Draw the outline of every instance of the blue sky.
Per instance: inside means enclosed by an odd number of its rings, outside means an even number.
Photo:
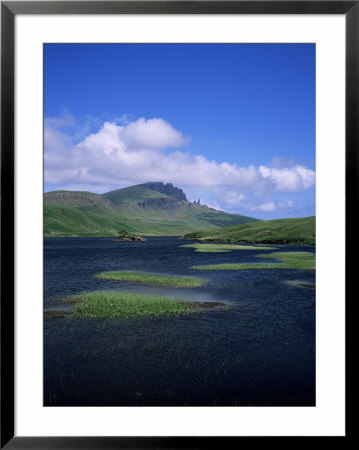
[[[201,202],[216,208],[266,219],[282,217],[301,217],[315,214],[315,44],[45,44],[44,50],[45,179],[45,191],[60,189],[87,190],[98,193],[147,181],[171,182],[184,190],[190,200],[201,198]]]

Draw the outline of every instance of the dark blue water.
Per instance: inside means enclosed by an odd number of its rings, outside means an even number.
[[[315,271],[287,270],[200,271],[190,269],[194,265],[230,262],[269,262],[254,256],[271,251],[242,250],[225,253],[201,253],[180,246],[189,242],[173,238],[150,238],[145,242],[118,242],[110,238],[66,238],[44,239],[44,309],[64,309],[72,307],[63,304],[63,297],[85,291],[110,289],[131,292],[158,293],[192,300],[219,301],[226,304],[226,311],[211,309],[188,315],[117,319],[76,319],[71,316],[56,318],[44,316],[44,406],[308,406],[315,405],[315,289],[298,286],[297,282],[310,285],[315,283]],[[163,274],[202,276],[211,280],[204,288],[177,289],[98,280],[93,277],[97,273],[111,270],[133,270]],[[276,246],[281,251],[315,251],[312,247]]]

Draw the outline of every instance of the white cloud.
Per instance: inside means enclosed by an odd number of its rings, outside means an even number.
[[[136,121],[129,124],[123,127],[117,127],[120,139],[127,143],[128,146],[135,148],[140,148],[160,150],[170,147],[180,147],[187,144],[189,138],[184,138],[181,132],[174,129],[170,124],[163,120],[158,118],[148,120],[141,118]]]
[[[300,192],[315,185],[315,172],[303,166],[279,167],[254,166],[242,167],[238,165],[208,159],[204,156],[192,154],[180,148],[188,143],[189,139],[163,119],[157,118],[147,120],[143,118],[127,123],[104,122],[98,132],[87,135],[81,142],[74,144],[70,138],[59,130],[65,121],[55,118],[45,120],[45,184],[72,189],[84,187],[95,192],[105,192],[100,188],[105,187],[109,190],[149,181],[157,181],[170,182],[185,190],[190,199],[202,198],[219,209],[235,211],[239,208],[255,211],[272,211],[279,208],[292,208],[289,203],[281,204],[270,199],[263,201],[269,195],[281,192]]]
[[[76,147],[107,154],[117,151],[119,156],[121,152],[130,152],[150,150],[155,151],[159,151],[171,147],[178,147],[186,145],[188,141],[182,134],[165,121],[157,118],[148,120],[141,118],[136,121],[123,125],[119,125],[114,122],[105,122],[98,132],[88,136]]]
[[[284,168],[293,167],[295,164],[294,160],[277,156],[272,159],[270,166],[276,168]]]
[[[46,118],[45,123],[51,127],[56,129],[66,127],[71,127],[75,126],[76,121],[74,117],[70,114],[66,113],[62,115],[57,117]]]
[[[246,205],[247,209],[248,209],[253,212],[258,211],[266,212],[270,212],[278,210],[285,210],[283,209],[289,210],[294,207],[294,202],[291,200],[285,200],[287,201],[277,202],[273,202],[273,201],[255,205],[256,204],[248,204]]]
[[[122,116],[114,118],[114,121],[119,124],[122,125],[126,125],[129,123],[134,121],[135,120],[135,116],[131,114],[122,114]]]
[[[274,211],[276,208],[276,204],[273,202],[268,202],[261,205],[259,205],[256,209],[254,206],[254,210],[266,211],[266,212],[270,211]]]
[[[224,199],[225,203],[229,205],[237,205],[241,203],[245,198],[245,197],[242,193],[238,193],[238,192],[233,190],[229,190],[227,191],[226,191]]]
[[[262,176],[267,179],[271,180],[276,187],[275,189],[281,191],[291,192],[295,192],[307,189],[315,184],[315,172],[302,166],[297,165],[290,168],[271,168],[263,166],[259,166],[259,170]]]

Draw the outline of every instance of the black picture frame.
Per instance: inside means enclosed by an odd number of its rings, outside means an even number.
[[[336,14],[345,15],[346,23],[346,201],[346,299],[351,291],[355,294],[354,283],[355,277],[350,276],[351,259],[356,253],[356,224],[353,215],[358,204],[359,118],[359,1],[280,1],[236,1],[150,1],[1,1],[1,225],[1,435],[0,448],[13,449],[174,449],[196,449],[211,446],[228,448],[240,445],[246,437],[85,437],[36,437],[14,436],[14,287],[14,85],[14,19],[17,14],[325,14]],[[351,437],[351,423],[349,411],[350,396],[348,394],[350,378],[347,372],[346,379],[346,436],[337,438],[346,439]],[[349,304],[346,300],[346,356],[351,341],[348,332]],[[279,437],[286,446],[292,437]],[[257,437],[261,442],[264,437]]]

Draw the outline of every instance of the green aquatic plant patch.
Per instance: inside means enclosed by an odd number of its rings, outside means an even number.
[[[187,277],[167,276],[163,275],[142,273],[138,272],[124,271],[110,271],[108,272],[103,272],[95,275],[96,278],[101,279],[115,281],[123,281],[141,283],[151,284],[155,284],[174,287],[176,288],[199,287],[206,283],[208,280],[204,278],[196,277]]]
[[[229,252],[233,250],[275,250],[275,247],[257,246],[250,245],[222,244],[208,244],[196,243],[194,244],[189,244],[183,245],[180,247],[189,248],[194,248],[196,252],[214,252],[218,253]]]
[[[206,247],[200,248],[202,247],[196,247],[193,245],[184,245],[180,247],[184,247],[195,248],[196,253],[197,252],[212,253],[228,253],[232,250],[225,249],[218,247]]]
[[[123,317],[170,314],[187,314],[195,311],[197,307],[196,303],[170,297],[141,294],[125,293],[113,291],[97,291],[82,293],[69,298],[66,300],[75,303],[73,310],[73,317],[83,317],[94,318],[109,317],[116,318]]]
[[[292,269],[315,270],[315,255],[310,252],[272,252],[274,253],[257,255],[257,257],[264,258],[273,258],[278,259],[278,262],[262,263],[231,263],[208,265],[193,266],[192,269],[203,270],[237,270],[260,269]]]
[[[71,311],[67,311],[61,310],[53,309],[51,310],[45,310],[44,312],[45,316],[50,316],[54,318],[62,318],[68,315],[71,315],[72,313]]]

